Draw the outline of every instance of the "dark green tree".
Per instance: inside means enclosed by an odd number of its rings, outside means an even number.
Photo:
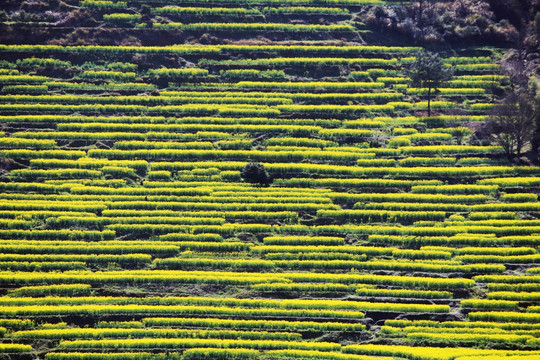
[[[428,88],[428,116],[431,116],[431,102],[433,94],[439,93],[438,89],[442,83],[451,79],[454,72],[452,68],[445,65],[438,54],[430,52],[424,50],[417,54],[415,61],[408,67],[407,74],[411,80],[411,85],[418,88]]]
[[[424,26],[423,20],[425,7],[426,7],[426,0],[417,0],[418,5],[417,20],[417,27],[421,30],[423,30]]]
[[[246,182],[259,184],[263,186],[268,186],[272,181],[272,180],[268,173],[262,164],[255,162],[250,162],[244,166],[241,172],[241,176]]]
[[[533,110],[534,132],[533,137],[531,141],[532,152],[535,158],[535,161],[540,161],[540,79],[533,79],[530,84],[529,93],[530,98],[533,105]]]
[[[535,33],[537,37],[540,37],[540,12],[537,12],[534,19],[534,25]]]

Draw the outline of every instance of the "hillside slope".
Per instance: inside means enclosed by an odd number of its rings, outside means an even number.
[[[379,0],[265,0],[39,1],[6,1],[0,16],[0,254],[0,358],[61,360],[128,359],[238,360],[303,359],[346,360],[540,360],[540,202],[540,167],[534,166],[535,88],[526,83],[535,70],[534,33],[522,31],[533,26],[534,5],[504,19],[498,2],[477,2],[460,16],[456,2],[386,2]],[[437,51],[445,68],[453,69],[452,78],[431,90],[412,86],[409,70],[424,47]],[[522,151],[503,148],[504,140],[516,135],[499,122],[514,117],[515,109],[527,121],[521,130]],[[518,107],[508,100],[511,93],[522,96]],[[448,12],[442,20],[437,17],[446,3]],[[528,15],[525,26],[515,20]]]

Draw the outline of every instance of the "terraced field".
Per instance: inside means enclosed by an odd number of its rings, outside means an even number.
[[[442,53],[445,66],[454,68],[455,76],[441,87],[427,115],[426,89],[411,87],[405,71],[421,48],[362,43],[362,36],[372,33],[354,15],[365,6],[385,2],[357,0],[129,1],[68,1],[69,7],[81,7],[99,21],[85,31],[111,28],[155,37],[156,45],[104,45],[0,44],[0,159],[0,325],[2,358],[61,360],[179,359],[462,360],[540,360],[540,202],[540,167],[512,165],[500,147],[477,132],[509,81],[498,65],[499,48],[473,47]],[[248,162],[261,162],[274,181],[267,187],[243,181],[241,171]],[[179,36],[178,40],[204,35],[212,44],[159,45],[159,36]],[[38,20],[21,24],[54,32],[66,26]],[[241,41],[261,36],[269,43]]]

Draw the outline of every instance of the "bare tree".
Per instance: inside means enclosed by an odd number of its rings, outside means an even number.
[[[526,92],[512,92],[499,104],[493,108],[488,124],[491,133],[496,143],[502,147],[510,160],[515,156],[520,156],[525,146],[529,144],[532,139],[534,131],[534,108],[530,98]]]

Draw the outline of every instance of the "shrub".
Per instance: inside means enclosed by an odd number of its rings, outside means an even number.
[[[250,162],[244,166],[241,173],[241,177],[247,182],[252,183],[257,183],[261,185],[267,186],[272,182],[271,178],[263,165],[259,163],[255,162]]]

